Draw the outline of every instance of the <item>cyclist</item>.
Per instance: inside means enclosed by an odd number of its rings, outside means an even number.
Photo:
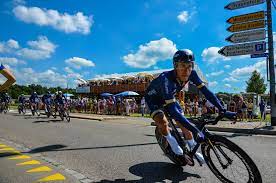
[[[11,101],[11,97],[7,94],[9,93],[5,93],[4,97],[3,100],[4,98],[3,102],[5,102],[5,105],[8,109],[9,107],[9,105]]]
[[[20,102],[18,103],[24,104],[26,102],[26,98],[25,98],[24,94],[21,94],[19,97],[18,101]]]
[[[50,91],[48,91],[44,96],[43,94],[42,101],[45,107],[45,111],[48,112],[47,110],[47,106],[51,106],[52,104],[52,96]]]
[[[0,92],[1,92],[7,89],[16,81],[15,78],[12,73],[8,70],[1,64],[0,65],[0,74],[1,74],[5,77],[6,77],[7,80],[2,84],[1,84],[0,88]]]
[[[173,152],[177,155],[183,155],[183,149],[179,145],[175,138],[170,133],[168,125],[168,121],[162,110],[164,108],[167,110],[171,117],[175,120],[185,136],[185,138],[189,147],[192,148],[198,143],[199,143],[205,140],[203,133],[197,129],[195,125],[185,118],[183,111],[178,102],[176,101],[175,96],[176,92],[181,91],[184,86],[190,82],[197,86],[198,89],[204,94],[207,99],[216,106],[221,113],[225,113],[226,111],[216,96],[205,86],[203,82],[199,77],[195,70],[193,70],[195,60],[194,55],[192,51],[187,49],[179,50],[174,54],[173,59],[173,63],[174,69],[170,71],[164,72],[152,81],[146,91],[145,99],[150,111],[151,116],[157,125],[161,133],[161,134],[165,136]],[[203,156],[198,152],[195,154],[202,164],[205,162]]]
[[[33,111],[33,108],[35,105],[37,110],[39,106],[39,102],[40,100],[37,94],[38,93],[34,91],[30,97],[29,99],[31,106],[31,107]]]
[[[62,92],[63,91],[58,91],[58,94],[56,95],[55,102],[57,106],[61,106],[60,105],[64,106],[65,103],[67,103],[67,100],[65,96]]]
[[[23,111],[25,107],[26,99],[24,95],[25,94],[21,94],[18,99],[19,104],[19,108],[20,106],[22,111]]]

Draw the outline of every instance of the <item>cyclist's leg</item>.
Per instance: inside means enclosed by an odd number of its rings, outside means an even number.
[[[193,149],[196,144],[195,140],[194,140],[192,132],[185,128],[180,122],[176,121],[177,125],[181,128],[182,132],[184,135],[188,145],[190,149]],[[197,157],[201,164],[204,164],[205,162],[204,158],[202,154],[198,152],[196,152],[195,156]],[[179,105],[178,109],[183,115],[184,117],[184,113],[181,107]]]
[[[187,129],[177,121],[176,122],[179,127],[180,127],[183,134],[186,140],[190,140],[193,139],[193,135],[192,132]]]
[[[162,135],[166,138],[173,152],[178,155],[183,155],[183,151],[176,140],[171,134],[169,130],[168,124],[169,124],[167,119],[163,111],[161,110],[162,104],[160,104],[156,98],[147,96],[145,98],[147,103],[150,110],[150,113],[152,118],[155,122]]]
[[[167,136],[169,132],[168,120],[167,119],[163,112],[164,111],[159,110],[161,111],[155,111],[158,112],[153,115],[153,119],[159,130],[163,136]]]

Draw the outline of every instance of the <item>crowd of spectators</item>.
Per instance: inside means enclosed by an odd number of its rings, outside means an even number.
[[[71,112],[79,112],[95,114],[103,114],[122,115],[126,115],[128,116],[134,113],[138,113],[143,116],[149,113],[144,97],[140,98],[128,97],[114,97],[110,97],[98,98],[85,98],[72,99],[70,100]],[[186,97],[185,103],[183,100],[178,100],[183,110],[185,115],[191,117],[196,117],[198,116],[218,113],[218,111],[209,101],[204,98],[192,97]],[[257,117],[254,111],[255,110],[252,99],[245,99],[241,96],[236,97],[232,97],[231,101],[225,102],[221,99],[221,104],[228,110],[233,112],[237,112],[238,121],[250,121]],[[266,119],[267,107],[267,103],[263,100],[261,100],[258,107],[261,115],[261,119],[264,120]]]
[[[145,104],[143,105],[137,103],[136,99],[132,97],[132,98],[111,97],[107,97],[105,98],[84,98],[74,99],[70,100],[71,111],[95,114],[105,114],[120,115],[124,115],[128,116],[133,113],[145,113]],[[143,99],[140,101],[142,102],[145,100]]]
[[[146,75],[148,76],[139,77],[131,76],[127,76],[122,78],[118,78],[102,79],[98,79],[92,80],[86,83],[82,83],[78,84],[78,87],[91,86],[105,86],[112,85],[129,84],[134,84],[145,83],[149,83],[153,80],[153,76],[151,75]]]

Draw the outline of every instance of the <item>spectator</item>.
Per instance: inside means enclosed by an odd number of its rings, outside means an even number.
[[[142,116],[144,116],[146,104],[145,102],[145,98],[144,96],[141,100],[141,110]]]
[[[264,100],[263,98],[259,104],[261,115],[261,120],[265,120],[266,118],[266,105],[264,101]]]
[[[246,122],[247,120],[247,104],[246,100],[243,100],[242,98],[242,121],[244,118]]]
[[[233,112],[237,112],[236,109],[236,104],[234,100],[232,98],[229,105],[229,111]]]
[[[125,99],[124,104],[125,104],[126,114],[128,117],[130,114],[130,104],[128,99]]]
[[[253,104],[252,99],[249,99],[248,106],[247,104],[248,109],[247,107],[248,112],[248,116],[249,120],[252,120],[253,118]]]

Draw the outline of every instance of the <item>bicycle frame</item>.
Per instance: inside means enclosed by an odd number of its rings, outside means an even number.
[[[219,116],[214,120],[209,120],[211,121],[206,120],[200,121],[198,118],[197,120],[203,123],[199,125],[198,128],[204,135],[206,139],[207,140],[203,143],[207,143],[210,144],[221,165],[224,169],[233,162],[232,161],[227,155],[225,154],[221,148],[218,148],[219,151],[224,157],[227,161],[228,163],[225,165],[224,165],[218,152],[212,143],[209,138],[212,134],[209,133],[208,129],[206,129],[205,125],[210,124],[217,124],[220,119],[221,121],[222,117],[223,116]],[[173,120],[168,113],[167,113],[165,109],[164,111],[169,123],[173,130],[174,135],[180,146],[184,148],[183,149],[189,156],[194,157],[194,156],[201,144],[197,143],[195,147],[189,151],[185,148],[186,144],[184,140],[182,139],[180,134],[177,129],[176,125],[174,124]],[[195,156],[196,160],[199,162],[200,162],[197,158],[197,156]],[[185,137],[184,138],[185,140]]]

